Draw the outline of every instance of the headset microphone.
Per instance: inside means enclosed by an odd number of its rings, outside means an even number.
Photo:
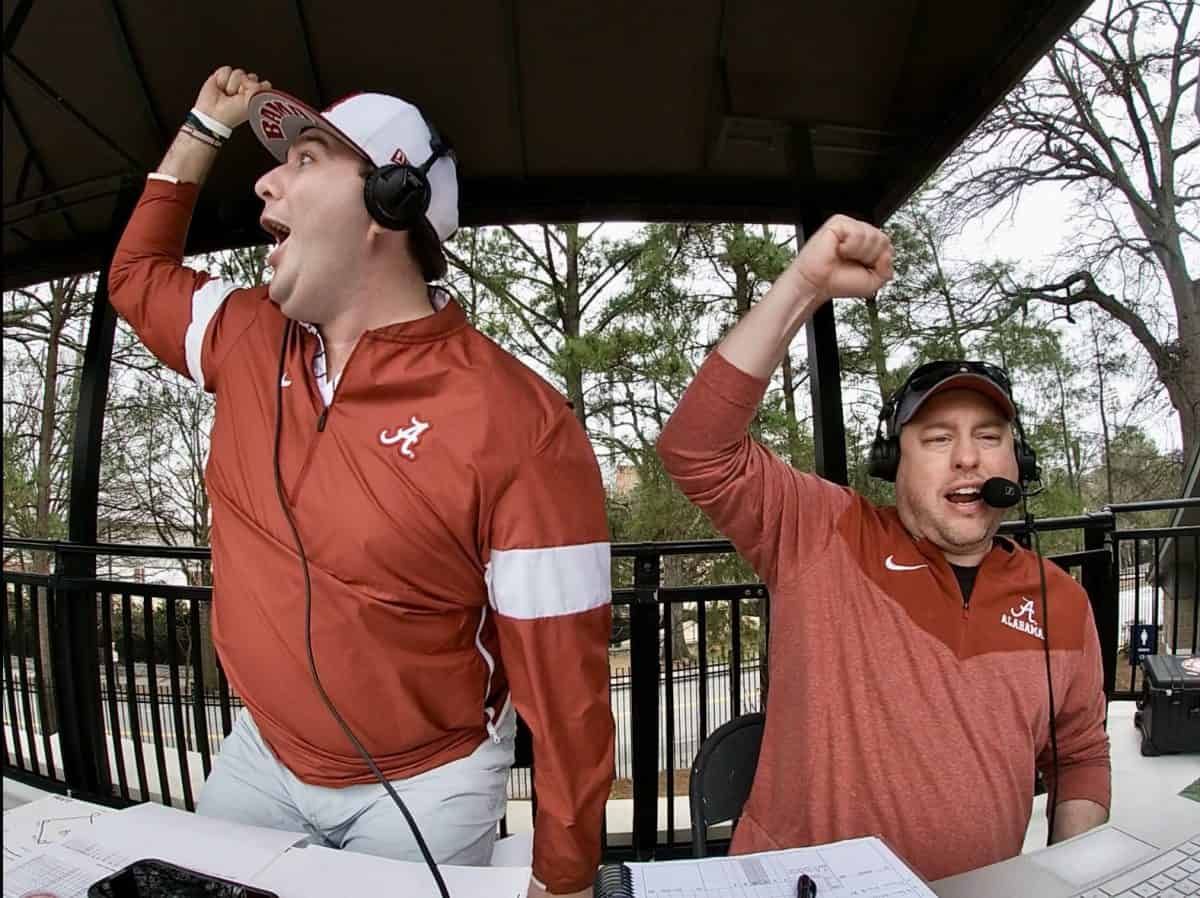
[[[981,488],[981,497],[983,502],[991,507],[1005,509],[1010,508],[1019,503],[1022,497],[1021,487],[1015,482],[1002,477],[992,477],[985,481]]]

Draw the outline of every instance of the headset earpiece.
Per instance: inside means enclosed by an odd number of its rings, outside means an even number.
[[[409,230],[423,220],[431,201],[431,189],[428,174],[437,160],[453,153],[452,148],[431,128],[431,154],[425,162],[418,166],[402,163],[394,163],[378,167],[368,174],[364,183],[364,201],[371,218],[382,226],[392,230]]]
[[[1014,450],[1016,457],[1019,481],[1023,489],[1033,482],[1040,481],[1040,471],[1038,467],[1036,452],[1027,441],[1018,415],[1014,420],[1017,433],[1014,443]]]
[[[364,201],[371,216],[381,226],[394,230],[407,230],[420,222],[430,204],[431,190],[427,177],[420,169],[406,164],[390,164],[375,169],[368,174],[364,183]]]
[[[870,476],[890,482],[894,482],[898,471],[900,451],[898,437],[893,435],[894,401],[888,401],[881,409],[877,431],[869,451],[868,462],[868,472]]]

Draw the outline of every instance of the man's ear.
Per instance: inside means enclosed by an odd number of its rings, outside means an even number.
[[[411,246],[411,235],[405,231],[399,231],[385,227],[372,219],[368,225],[367,238],[368,248],[373,251],[383,252],[392,255],[409,257],[416,265],[416,260],[412,257]]]
[[[399,236],[397,232],[382,225],[370,218],[367,235],[368,243],[374,246],[379,246],[386,245],[388,237],[394,235]]]

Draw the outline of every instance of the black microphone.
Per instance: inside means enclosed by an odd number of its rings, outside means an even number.
[[[981,499],[988,505],[995,508],[1011,508],[1019,502],[1022,496],[1021,487],[1016,483],[1003,477],[993,477],[986,480],[981,488]]]

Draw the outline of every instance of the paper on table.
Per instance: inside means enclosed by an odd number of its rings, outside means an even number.
[[[62,841],[74,832],[88,828],[98,815],[112,813],[110,808],[62,796],[52,795],[3,812],[3,847],[4,869],[6,873],[11,863],[47,846]]]
[[[728,898],[749,894],[746,890],[753,887],[756,898],[795,898],[798,877],[805,872],[816,881],[820,898],[933,898],[934,894],[879,838],[867,837],[806,848],[703,860],[628,864],[637,898]]]
[[[144,804],[98,818],[83,838],[72,837],[65,845],[87,852],[86,842],[104,845],[105,852],[128,855],[131,859],[154,858],[168,861],[184,867],[240,882],[247,882],[297,841],[306,838],[305,834],[251,826],[199,815],[155,804]]]
[[[310,845],[290,849],[252,880],[251,884],[274,891],[287,898],[326,898],[331,895],[403,895],[407,898],[438,898],[438,889],[425,863],[402,862],[365,854]],[[530,867],[475,867],[438,865],[452,898],[525,898],[530,872]]]
[[[42,847],[7,865],[4,870],[3,887],[3,898],[17,898],[34,889],[46,889],[63,898],[86,898],[88,888],[97,881],[111,874],[115,870],[91,858],[80,854],[63,845],[49,845]]]

